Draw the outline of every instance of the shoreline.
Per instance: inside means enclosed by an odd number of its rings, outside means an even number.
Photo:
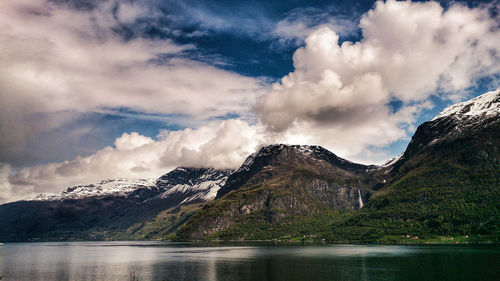
[[[486,240],[484,241],[462,241],[453,239],[449,239],[437,241],[434,237],[430,239],[424,239],[416,241],[357,241],[341,240],[337,241],[319,240],[312,240],[308,239],[304,240],[293,239],[287,240],[274,239],[268,240],[190,240],[110,240],[85,240],[79,239],[71,240],[39,240],[17,241],[5,241],[0,244],[0,246],[5,246],[6,244],[19,243],[40,243],[87,242],[158,242],[177,243],[214,244],[236,244],[257,243],[283,245],[299,245],[303,244],[312,245],[373,245],[406,245],[410,246],[415,245],[500,245],[500,243]]]

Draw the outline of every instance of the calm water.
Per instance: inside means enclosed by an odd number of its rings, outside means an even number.
[[[225,244],[189,244],[154,242],[72,242],[70,243],[13,243],[0,246],[0,276],[4,275],[4,280],[129,280],[132,270],[139,280],[386,280],[500,280],[500,247],[492,245],[476,246],[403,246],[307,245]]]

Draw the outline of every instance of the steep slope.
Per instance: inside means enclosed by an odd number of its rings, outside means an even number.
[[[350,162],[339,157],[319,146],[279,145],[264,146],[256,153],[248,157],[242,166],[228,178],[227,183],[219,190],[216,200],[204,206],[202,210],[194,215],[178,233],[180,239],[228,238],[261,239],[273,237],[276,231],[283,234],[291,227],[295,227],[318,214],[334,214],[342,210],[357,210],[363,207],[364,202],[368,199],[373,182],[361,180],[364,176],[375,170],[377,166],[367,166]]]
[[[391,168],[392,179],[377,193],[366,204],[362,210],[346,221],[340,224],[334,224],[327,235],[331,239],[356,239],[364,241],[371,241],[379,239],[399,240],[407,235],[423,237],[442,236],[466,236],[470,239],[499,241],[500,233],[500,159],[500,90],[482,95],[469,101],[457,104],[445,109],[432,120],[422,124],[417,130],[404,154]]]
[[[420,125],[412,138],[412,139],[404,153],[394,165],[394,172],[398,170],[402,165],[417,154],[422,152],[440,143],[451,142],[458,139],[473,138],[484,129],[497,125],[500,114],[500,91],[498,91],[489,92],[468,101],[456,104],[446,108],[433,119]]]
[[[136,238],[130,233],[130,238],[122,233],[134,225],[137,232],[142,228],[136,224],[143,224],[147,221],[155,219],[161,212],[172,208],[176,208],[183,204],[204,202],[213,199],[217,191],[226,180],[231,171],[225,170],[185,168],[178,168],[154,181],[150,180],[135,180],[119,179],[103,181],[97,184],[71,187],[59,194],[50,195],[46,194],[40,195],[32,200],[8,203],[0,206],[0,240],[5,241],[85,239],[103,239],[116,237],[117,233],[121,233],[121,238],[125,239]]]

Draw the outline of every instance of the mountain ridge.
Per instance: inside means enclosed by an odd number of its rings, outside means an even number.
[[[88,240],[100,240],[118,235],[126,236],[127,229],[137,224],[141,225],[167,210],[189,204],[201,203],[213,199],[217,191],[224,182],[231,171],[200,168],[177,168],[156,180],[146,180],[114,179],[102,181],[97,184],[70,187],[59,194],[46,196],[39,196],[33,200],[17,201],[0,205],[0,241],[29,241],[79,239]],[[194,174],[200,179],[196,182],[186,182],[184,177]]]
[[[358,164],[339,157],[321,146],[313,145],[300,145],[270,144],[262,147],[256,152],[247,157],[243,164],[233,173],[229,176],[227,182],[218,192],[216,198],[219,198],[231,191],[239,188],[258,172],[269,167],[288,166],[285,168],[290,168],[295,165],[300,165],[315,166],[316,169],[321,170],[322,163],[316,163],[321,160],[333,166],[341,167],[347,173],[361,174],[371,169],[375,169],[379,166]]]

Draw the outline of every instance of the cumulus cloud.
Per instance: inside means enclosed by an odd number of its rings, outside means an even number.
[[[10,166],[4,165],[0,167],[0,176],[3,181],[0,190],[5,191],[2,199],[11,198],[17,198],[43,192],[58,192],[71,185],[78,184],[92,183],[107,178],[156,178],[178,166],[199,167],[212,167],[222,169],[236,169],[263,141],[262,127],[258,125],[252,125],[240,120],[226,120],[208,124],[195,129],[187,129],[176,131],[162,131],[156,141],[148,137],[140,135],[136,132],[126,133],[116,139],[114,147],[106,147],[87,157],[78,157],[70,161],[54,163],[21,169],[14,174],[10,174]]]
[[[128,133],[124,133],[121,137],[117,138],[114,143],[117,150],[132,150],[134,149],[154,142],[154,140],[148,137],[140,135],[140,134],[136,132],[133,132],[129,134]]]
[[[180,45],[168,40],[156,40],[138,37],[126,40],[114,31],[124,24],[139,19],[149,12],[145,7],[113,1],[103,1],[91,9],[71,9],[66,5],[44,0],[7,0],[0,2],[0,41],[2,45],[0,53],[0,94],[0,135],[0,161],[11,161],[23,151],[25,143],[34,139],[42,133],[58,127],[77,118],[79,114],[119,108],[125,108],[139,112],[183,115],[193,120],[203,120],[236,112],[243,116],[247,112],[262,87],[259,80],[212,67],[207,64],[177,57],[182,52],[195,47],[191,45]],[[165,60],[166,55],[171,59]]]
[[[160,160],[163,166],[176,166],[178,165],[196,167],[212,167],[224,169],[235,169],[242,163],[247,156],[255,150],[257,146],[264,142],[264,137],[261,125],[250,125],[243,121],[234,119],[212,124],[209,126],[203,126],[195,130],[187,129],[182,131],[164,132],[159,136],[161,140],[170,143]]]
[[[255,109],[258,115],[270,131],[283,134],[293,132],[307,136],[308,141],[325,145],[345,157],[360,159],[369,146],[383,146],[405,137],[409,126],[415,122],[415,118],[422,109],[432,106],[428,100],[431,95],[441,92],[444,98],[473,85],[474,81],[482,76],[500,72],[500,33],[497,19],[491,17],[485,10],[468,8],[460,5],[453,5],[446,11],[436,2],[416,3],[391,1],[377,2],[374,9],[362,16],[360,23],[363,39],[357,43],[345,42],[339,44],[339,35],[329,27],[320,27],[305,39],[306,45],[296,51],[293,58],[295,70],[273,85],[272,91],[258,100]],[[388,105],[391,101],[401,101],[404,105],[395,114]]]

